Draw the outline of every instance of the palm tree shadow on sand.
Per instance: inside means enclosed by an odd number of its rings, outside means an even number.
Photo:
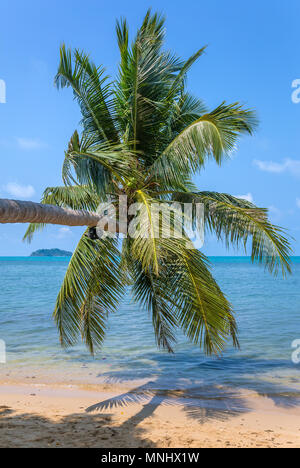
[[[159,383],[159,379],[135,387],[129,391],[118,395],[95,404],[86,409],[87,413],[107,411],[130,406],[136,404],[142,405],[141,409],[118,426],[118,431],[128,434],[130,440],[134,446],[143,447],[168,446],[168,433],[162,429],[164,433],[163,439],[156,444],[146,438],[145,431],[141,425],[142,422],[152,417],[157,409],[161,406],[167,406],[180,405],[182,409],[186,412],[187,417],[196,420],[202,424],[212,419],[225,420],[251,410],[245,405],[246,401],[238,395],[231,392],[215,388],[210,390],[215,393],[211,398],[208,396],[206,402],[202,398],[199,400],[197,393],[188,395],[184,392],[179,390],[160,390],[156,388]],[[121,382],[114,379],[107,379],[107,382],[116,384]],[[172,413],[170,413],[170,420],[172,417]],[[209,402],[210,398],[214,403]]]
[[[251,411],[247,404],[247,400],[241,395],[236,392],[227,389],[215,387],[196,389],[191,390],[187,392],[183,390],[163,390],[159,389],[159,378],[154,381],[150,381],[145,384],[137,386],[128,391],[97,403],[87,408],[85,412],[90,413],[96,411],[100,412],[114,409],[127,407],[136,404],[142,405],[141,410],[123,424],[129,426],[133,422],[138,425],[145,419],[153,415],[156,409],[161,406],[171,406],[178,405],[185,411],[187,416],[196,420],[201,423],[204,423],[211,419],[225,420],[232,417]],[[108,378],[106,382],[111,384],[122,383],[122,381]]]
[[[253,411],[249,397],[256,395],[270,399],[276,407],[288,409],[300,406],[300,393],[276,382],[268,382],[266,391],[259,390],[255,380],[252,385],[248,379],[246,386],[239,388],[227,387],[219,385],[208,386],[204,385],[200,386],[192,382],[190,389],[180,389],[181,383],[180,379],[174,381],[173,386],[176,390],[163,389],[165,381],[161,375],[154,380],[150,380],[144,384],[136,386],[128,391],[94,404],[85,410],[89,413],[96,411],[100,412],[118,408],[127,407],[134,404],[143,404],[142,409],[135,415],[131,419],[138,424],[146,418],[152,415],[158,407],[163,406],[179,405],[183,410],[188,418],[195,420],[202,424],[215,419],[224,421],[230,418]],[[251,366],[257,369],[256,373],[257,377],[265,372],[265,362],[258,360],[251,360]],[[285,369],[292,365],[288,362],[279,361],[272,361],[272,370],[277,369],[279,373],[285,363]],[[108,376],[104,381],[113,384],[121,384],[126,381]],[[241,365],[245,359],[235,358],[235,365]],[[249,371],[246,367],[244,373],[244,378]],[[129,425],[132,420],[124,422]]]

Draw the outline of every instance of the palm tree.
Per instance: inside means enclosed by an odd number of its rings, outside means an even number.
[[[116,80],[110,81],[102,67],[97,67],[86,54],[78,50],[71,51],[63,45],[60,50],[60,62],[55,81],[58,88],[70,87],[82,113],[82,133],[74,132],[65,153],[63,168],[64,186],[47,188],[41,203],[76,210],[95,211],[100,203],[111,202],[118,212],[120,196],[127,196],[128,204],[140,203],[142,207],[142,224],[147,234],[121,239],[108,237],[98,240],[85,231],[72,257],[56,303],[54,314],[62,345],[67,346],[75,344],[80,335],[92,353],[103,344],[108,314],[117,308],[127,286],[131,285],[133,298],[150,311],[158,346],[172,353],[177,328],[181,328],[189,340],[203,348],[206,353],[220,353],[231,336],[234,345],[238,346],[236,322],[232,308],[213,277],[208,260],[199,250],[187,248],[186,238],[154,236],[154,222],[150,206],[156,203],[203,203],[205,212],[205,229],[230,245],[248,247],[252,240],[251,255],[252,261],[262,263],[273,273],[290,271],[289,259],[290,247],[282,229],[270,223],[265,209],[258,208],[248,201],[226,194],[198,190],[192,181],[193,175],[203,169],[208,160],[213,159],[219,165],[230,156],[242,134],[252,134],[256,124],[255,113],[237,103],[230,104],[222,103],[214,110],[208,111],[202,101],[189,94],[186,88],[186,77],[190,68],[205,51],[201,48],[185,62],[164,49],[164,18],[148,11],[131,45],[126,20],[117,21],[116,31],[120,55],[119,71]],[[30,225],[25,238],[30,240],[34,232],[44,226],[36,223]],[[162,222],[160,233],[165,229]]]

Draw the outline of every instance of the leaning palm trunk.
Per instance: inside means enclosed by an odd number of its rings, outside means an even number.
[[[93,227],[97,225],[101,218],[101,216],[97,213],[80,210],[74,210],[52,205],[41,204],[28,201],[18,201],[14,200],[0,199],[0,223],[39,223],[72,226],[86,226]]]

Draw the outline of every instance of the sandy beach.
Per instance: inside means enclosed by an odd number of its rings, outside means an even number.
[[[151,395],[137,395],[126,393],[126,389],[118,389],[114,386],[104,385],[98,390],[92,387],[57,385],[46,385],[35,382],[23,384],[1,383],[0,388],[1,401],[0,412],[0,447],[86,447],[105,448],[150,447],[169,448],[250,447],[300,447],[300,408],[285,408],[276,406],[272,400],[259,396],[252,391],[240,396],[248,410],[234,412],[226,409],[208,408],[165,403]]]

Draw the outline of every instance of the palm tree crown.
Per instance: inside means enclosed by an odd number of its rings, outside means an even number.
[[[203,168],[209,159],[214,159],[219,166],[233,151],[241,134],[252,134],[256,124],[255,113],[237,103],[231,104],[222,103],[212,111],[208,111],[202,101],[189,94],[186,88],[186,77],[190,68],[205,51],[201,48],[185,62],[164,49],[164,18],[149,11],[130,46],[126,20],[117,22],[116,30],[120,56],[119,72],[116,80],[110,81],[102,67],[95,66],[86,54],[61,47],[59,68],[55,80],[58,88],[70,87],[80,107],[82,115],[82,134],[75,131],[66,150],[63,171],[64,186],[46,189],[42,202],[67,208],[95,211],[99,203],[110,201],[118,211],[119,195],[127,195],[128,205],[137,202],[144,206],[143,215],[146,230],[153,231],[153,221],[149,205],[161,202],[203,203],[205,214],[205,229],[216,234],[217,238],[235,246],[248,246],[252,240],[251,260],[264,263],[271,272],[290,271],[289,258],[290,248],[282,230],[269,222],[266,209],[258,208],[251,203],[223,193],[199,191],[192,181],[193,175]],[[56,303],[54,315],[60,334],[61,343],[66,346],[74,344],[80,335],[92,353],[103,342],[108,314],[116,309],[126,287],[131,286],[134,299],[150,311],[158,346],[171,352],[176,339],[175,332],[179,326],[190,340],[199,345],[208,353],[221,353],[229,337],[238,345],[236,323],[231,306],[211,274],[208,260],[199,250],[187,248],[186,239],[148,236],[127,237],[123,239],[121,249],[119,240],[107,237],[101,240],[91,239],[87,230],[83,235],[72,257]],[[28,240],[41,225],[31,224],[25,236]]]

